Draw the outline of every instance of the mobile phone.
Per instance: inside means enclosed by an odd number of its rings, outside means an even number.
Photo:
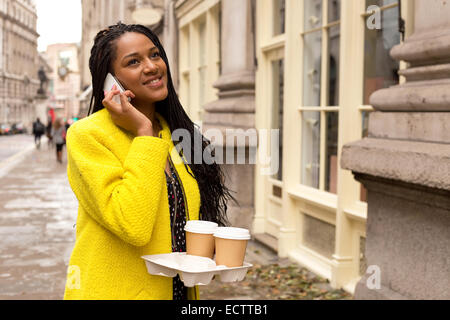
[[[104,91],[108,92],[111,91],[114,85],[118,88],[120,92],[124,92],[125,90],[118,80],[110,73],[108,73],[105,80],[104,85]],[[117,102],[118,104],[122,103],[120,101],[120,96],[118,95],[116,95],[113,97],[113,101]],[[129,97],[128,96],[128,101],[132,100]]]

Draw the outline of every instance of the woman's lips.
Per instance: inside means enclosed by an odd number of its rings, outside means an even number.
[[[154,82],[156,81],[151,82],[153,81],[148,81],[144,83],[144,86],[152,88],[157,88],[163,85],[163,81],[162,76],[161,76],[158,81]]]

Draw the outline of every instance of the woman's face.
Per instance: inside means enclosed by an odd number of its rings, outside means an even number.
[[[148,37],[143,34],[135,32],[127,32],[120,37],[116,43],[116,58],[113,62],[113,69],[116,77],[126,90],[132,91],[135,95],[134,101],[141,104],[152,103],[163,100],[168,96],[167,81],[167,67],[160,55],[159,50]]]

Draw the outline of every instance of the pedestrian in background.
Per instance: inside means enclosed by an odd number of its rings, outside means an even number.
[[[65,125],[66,133],[69,128],[71,124],[71,123],[70,119],[66,121],[64,127]]]
[[[48,149],[52,149],[53,145],[52,128],[52,122],[50,118],[48,121],[48,123],[46,129],[46,135],[48,139]]]
[[[32,132],[35,138],[35,143],[38,150],[40,147],[41,140],[41,136],[45,133],[45,127],[43,123],[41,123],[40,118],[36,118],[38,119],[33,123],[33,132]]]
[[[57,118],[54,123],[51,131],[51,135],[56,146],[56,153],[57,161],[62,164],[62,152],[65,141],[65,137],[66,133],[65,127],[62,122],[62,118]]]
[[[66,133],[70,127],[73,123],[73,121],[74,120],[71,119],[67,120],[65,124],[65,127]],[[66,144],[66,139],[64,136],[64,144]]]

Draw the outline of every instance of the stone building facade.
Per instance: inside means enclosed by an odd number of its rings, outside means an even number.
[[[179,94],[183,104],[193,120],[203,124],[203,129],[215,128],[224,132],[228,129],[241,129],[244,137],[251,138],[244,133],[255,128],[260,138],[268,130],[279,130],[278,148],[268,154],[277,158],[279,166],[274,174],[267,174],[267,164],[262,162],[239,164],[224,165],[230,188],[236,191],[239,206],[229,205],[229,215],[232,225],[251,228],[253,237],[271,246],[282,257],[289,257],[329,280],[333,286],[353,293],[358,283],[368,269],[365,251],[368,205],[366,185],[341,166],[341,155],[344,145],[367,136],[369,131],[369,115],[375,110],[368,99],[375,91],[406,81],[401,71],[407,67],[407,62],[394,60],[389,54],[390,50],[401,42],[402,32],[409,37],[414,30],[414,17],[417,11],[413,1],[376,0],[356,1],[322,0],[287,1],[279,0],[236,1],[232,0],[175,0],[174,4],[177,25]],[[221,145],[227,154],[243,148],[247,154],[270,150],[271,139],[259,140],[255,151],[250,138],[232,146]],[[375,27],[369,27],[369,21],[375,21]],[[367,9],[375,5],[375,12]],[[401,21],[407,26],[402,30]]]
[[[78,98],[80,93],[80,78],[79,55],[79,45],[76,43],[61,43],[48,45],[45,54],[46,60],[52,71],[48,76],[49,81],[48,86],[48,100],[44,101],[48,109],[53,109],[56,116],[67,120],[78,117],[80,109],[80,103]]]
[[[35,120],[36,114],[35,110],[37,90],[40,88],[40,82],[38,78],[39,58],[37,47],[38,34],[36,24],[37,20],[36,9],[34,2],[30,0],[0,0],[0,123],[7,123],[12,124],[16,122],[22,122],[30,132],[32,122]]]
[[[448,98],[446,94],[448,73],[448,4],[440,0],[297,0],[166,0],[162,42],[171,59],[171,70],[180,99],[191,119],[201,125],[203,130],[216,129],[222,133],[222,142],[213,142],[226,153],[245,152],[245,163],[224,164],[228,185],[235,193],[239,205],[230,204],[228,212],[232,225],[251,229],[253,237],[272,247],[280,257],[288,257],[329,280],[333,287],[342,288],[360,297],[413,298],[448,297],[448,234],[448,144]],[[374,264],[382,267],[381,291],[370,290],[365,285]],[[264,138],[264,131],[278,131],[279,139]],[[227,129],[241,130],[231,134],[235,144],[229,143]],[[410,283],[411,272],[416,272],[421,281]],[[268,153],[269,164],[260,159],[264,152]],[[279,164],[275,172],[270,171],[274,159]],[[261,161],[249,162],[254,152]],[[271,150],[272,139],[279,142],[277,148]],[[252,133],[256,131],[258,140],[255,146]],[[389,235],[389,242],[383,241]]]

